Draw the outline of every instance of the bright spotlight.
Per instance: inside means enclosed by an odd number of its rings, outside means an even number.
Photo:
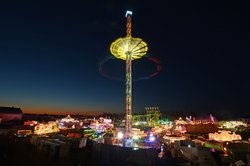
[[[136,133],[134,136],[133,134],[133,139],[135,140],[139,139],[139,137]]]
[[[123,139],[123,133],[122,132],[118,132],[117,137],[119,139]]]
[[[130,16],[132,16],[132,11],[126,11],[125,17]]]
[[[149,139],[149,141],[153,142],[154,140],[155,142],[155,137],[154,136],[150,136]]]

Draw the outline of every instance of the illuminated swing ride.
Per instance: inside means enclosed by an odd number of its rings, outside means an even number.
[[[127,10],[126,15],[125,15],[127,19],[126,24],[126,37],[120,38],[119,38],[112,43],[110,47],[110,51],[113,56],[119,59],[125,60],[126,62],[126,104],[125,125],[125,138],[131,138],[132,126],[132,60],[141,58],[145,55],[147,54],[148,48],[147,44],[141,39],[139,38],[135,38],[131,36],[131,20],[132,12]]]

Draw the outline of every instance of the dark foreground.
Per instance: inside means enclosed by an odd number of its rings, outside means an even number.
[[[37,151],[35,146],[30,143],[30,138],[18,138],[12,135],[0,135],[0,157],[1,165],[16,166],[21,165],[30,166],[28,165],[34,166],[32,165],[41,166],[85,166],[83,165],[93,166],[114,165],[125,166],[129,165],[130,166],[156,165],[180,165],[175,163],[177,163],[177,159],[180,164],[179,158],[174,160],[170,158],[158,159],[157,156],[153,162],[145,162],[146,158],[140,156],[132,155],[133,161],[129,160],[129,159],[125,161],[119,162],[119,160],[114,161],[106,160],[106,161],[97,156],[95,152],[92,147],[93,147],[91,142],[88,143],[87,147],[77,150],[71,150],[70,156],[63,158],[54,158],[50,157],[45,153]]]

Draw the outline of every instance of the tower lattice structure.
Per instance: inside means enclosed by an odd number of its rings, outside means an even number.
[[[142,57],[147,53],[148,49],[147,44],[141,39],[132,37],[131,33],[132,27],[131,19],[132,17],[132,13],[131,11],[127,11],[126,15],[126,37],[120,38],[119,38],[112,43],[110,47],[111,52],[116,58],[121,59],[126,61],[126,95],[125,100],[126,104],[125,109],[125,138],[127,138],[131,137],[132,129],[132,60],[141,58]]]

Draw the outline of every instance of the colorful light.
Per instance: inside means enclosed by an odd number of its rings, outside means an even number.
[[[147,60],[154,63],[155,67],[155,70],[148,74],[147,75],[135,78],[133,78],[133,82],[136,81],[144,80],[149,79],[152,77],[156,77],[154,76],[158,75],[162,68],[161,63],[161,61],[155,57],[146,57]],[[105,57],[98,65],[98,69],[101,74],[105,77],[113,80],[121,81],[125,81],[126,80],[121,77],[116,77],[111,75],[103,70],[103,65],[109,61],[110,60],[114,60],[115,58],[116,57],[112,56],[109,55]]]
[[[234,132],[231,133],[230,131],[222,130],[221,131],[214,133],[209,133],[209,140],[214,140],[220,142],[229,141],[240,140],[242,139],[240,135],[239,134],[235,134]]]
[[[122,132],[118,132],[117,137],[119,139],[123,139],[123,133]]]
[[[37,124],[39,125],[35,126],[34,133],[35,134],[39,135],[51,133],[59,132],[58,122],[52,121],[47,122],[49,123],[43,124]]]
[[[154,142],[155,140],[155,138],[152,133],[150,133],[149,140],[150,142]]]
[[[148,49],[147,45],[143,40],[139,38],[126,37],[124,38],[119,38],[112,43],[110,47],[111,54],[115,56],[115,57],[119,59],[126,60],[128,52],[131,56],[131,60],[133,60],[141,58],[147,53]]]
[[[126,100],[125,98],[126,104],[125,127],[125,137],[126,139],[132,136],[131,134],[132,130],[132,60],[141,58],[142,57],[147,53],[148,49],[147,45],[142,39],[138,38],[133,38],[131,35],[131,25],[132,27],[131,20],[132,13],[131,11],[127,11],[126,16],[127,20],[126,27],[126,37],[122,38],[119,38],[112,43],[110,47],[110,51],[112,55],[119,59],[125,60],[126,62]]]
[[[136,133],[135,135],[134,133],[133,138],[135,140],[139,139],[139,137]]]

